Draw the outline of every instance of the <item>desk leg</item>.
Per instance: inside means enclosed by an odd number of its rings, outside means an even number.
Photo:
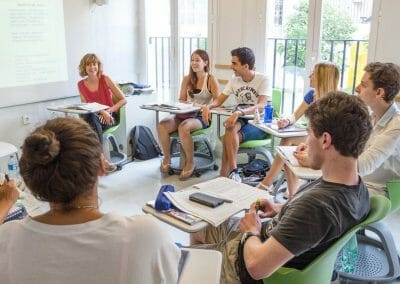
[[[216,114],[217,116],[217,134],[219,139],[221,136],[221,131],[220,127],[221,128],[220,126],[221,116],[220,114]]]
[[[159,123],[159,112],[160,111],[156,110],[156,129],[158,129]]]

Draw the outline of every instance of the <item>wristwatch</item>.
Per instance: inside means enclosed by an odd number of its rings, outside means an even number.
[[[259,232],[247,231],[244,233],[243,234],[240,242],[242,246],[243,244],[244,246],[244,244],[247,240],[249,238],[253,236],[255,236],[259,238],[260,238],[260,234]]]

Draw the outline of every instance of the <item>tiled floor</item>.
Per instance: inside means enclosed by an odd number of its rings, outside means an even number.
[[[135,161],[124,166],[123,170],[101,178],[99,186],[99,195],[101,199],[101,208],[103,212],[114,211],[124,215],[131,215],[144,214],[141,208],[147,201],[155,199],[157,193],[162,184],[173,184],[176,189],[181,189],[189,186],[218,176],[218,171],[209,171],[205,173],[199,178],[193,177],[186,181],[180,181],[176,175],[162,177],[159,171],[160,160],[156,159],[145,161]],[[390,228],[399,251],[400,248],[400,211],[387,217],[383,222]],[[171,235],[174,241],[186,245],[189,243],[189,235],[164,223],[165,228]]]

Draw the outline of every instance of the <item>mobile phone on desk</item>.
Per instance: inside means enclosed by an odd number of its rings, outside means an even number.
[[[200,192],[196,192],[189,195],[189,200],[202,204],[206,206],[214,208],[224,203],[224,199],[219,198],[208,195]]]

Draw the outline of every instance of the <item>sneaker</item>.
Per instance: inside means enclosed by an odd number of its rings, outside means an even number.
[[[261,182],[256,185],[256,188],[268,191],[269,194],[274,195],[275,195],[275,189],[273,184],[266,186],[268,185],[265,185]]]
[[[240,175],[239,174],[237,169],[233,169],[235,170],[232,170],[228,176],[228,178],[229,178],[237,182],[241,183],[242,181],[242,179]]]
[[[256,174],[252,174],[254,175],[251,175],[247,177],[243,177],[242,181],[245,183],[256,183],[260,182],[263,178],[264,177]]]

